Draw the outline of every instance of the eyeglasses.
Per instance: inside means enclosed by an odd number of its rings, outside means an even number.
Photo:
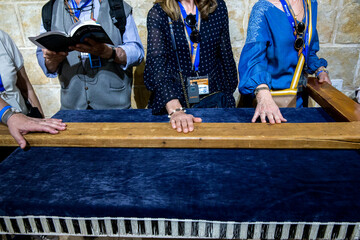
[[[192,14],[188,14],[184,21],[186,25],[190,27],[192,31],[190,35],[190,40],[195,43],[199,43],[201,40],[201,36],[199,31],[196,27],[197,25],[196,16]]]
[[[303,22],[299,22],[296,27],[296,33],[297,37],[294,43],[294,48],[298,51],[303,48],[304,42],[303,36],[302,36],[304,32],[306,27],[304,23]]]

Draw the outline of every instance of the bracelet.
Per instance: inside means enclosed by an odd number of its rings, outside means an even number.
[[[12,107],[10,105],[6,105],[8,106],[3,107],[0,112],[0,119],[2,119],[5,112],[10,108]]]
[[[315,72],[315,75],[318,79],[319,74],[322,72],[326,72],[328,75],[329,73],[325,67],[322,66],[318,68]]]
[[[182,107],[175,109],[171,111],[172,112],[168,114],[168,118],[172,118],[171,117],[175,112],[184,111],[182,112],[186,113],[186,110]]]
[[[16,114],[18,112],[16,112],[10,107],[11,108],[7,108],[3,114],[1,118],[1,122],[7,126],[7,123],[9,119],[12,115]]]
[[[330,73],[325,69],[323,70],[321,70],[316,73],[316,77],[319,78],[320,73],[325,72],[328,74]]]
[[[260,90],[271,90],[267,87],[259,87],[255,89],[254,94],[256,96]]]

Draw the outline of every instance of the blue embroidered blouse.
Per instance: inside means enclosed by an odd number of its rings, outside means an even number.
[[[172,43],[168,17],[159,4],[155,4],[149,12],[147,17],[148,39],[146,61],[144,76],[144,82],[146,86],[152,93],[150,98],[148,107],[152,109],[154,114],[166,113],[165,104],[173,99],[179,99],[182,106],[186,106],[182,86],[179,75],[179,69]],[[209,15],[208,20],[201,20],[200,28],[201,38],[199,73],[200,76],[208,75],[209,79],[209,89],[210,93],[220,91],[225,93],[227,101],[235,108],[235,101],[233,94],[238,84],[236,65],[233,56],[230,40],[228,14],[226,5],[224,0],[218,0],[218,6],[214,12]],[[187,77],[195,75],[193,74],[188,42],[185,35],[183,22],[180,17],[178,21],[173,21],[173,26],[178,55],[183,74],[184,82]]]
[[[249,22],[246,42],[242,51],[238,68],[240,81],[239,86],[239,90],[241,94],[252,94],[257,86],[261,84],[267,84],[272,90],[289,89],[298,60],[298,56],[294,46],[294,37],[292,29],[285,13],[267,0],[259,0],[253,7],[250,17]],[[319,41],[316,28],[317,10],[317,4],[316,0],[311,1],[312,8],[313,36],[311,41],[309,54],[304,71],[312,75],[320,66],[326,67],[327,63],[325,59],[319,59],[316,54],[319,50]],[[299,100],[297,104],[299,107]]]

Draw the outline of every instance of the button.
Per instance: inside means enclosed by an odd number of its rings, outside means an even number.
[[[86,85],[85,90],[88,90],[88,87]]]

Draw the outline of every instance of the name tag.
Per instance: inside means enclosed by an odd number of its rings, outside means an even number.
[[[189,85],[197,84],[198,86],[199,91],[199,95],[209,94],[209,81],[208,76],[200,76],[196,77],[188,77]]]

